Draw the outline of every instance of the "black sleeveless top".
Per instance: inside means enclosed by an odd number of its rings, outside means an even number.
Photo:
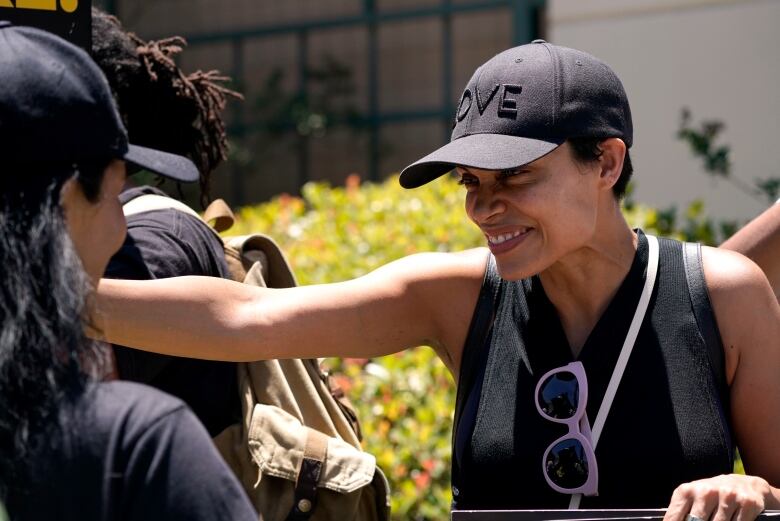
[[[660,254],[658,275],[649,305],[596,450],[599,478],[599,497],[583,497],[580,508],[658,508],[667,506],[672,493],[679,484],[732,471],[734,453],[724,398],[728,391],[718,384],[693,310],[683,262],[682,242],[659,238]],[[457,409],[462,410],[453,440],[453,509],[528,509],[567,508],[570,496],[550,489],[542,474],[542,454],[551,443],[568,432],[567,427],[541,418],[534,404],[534,389],[541,374],[575,360],[554,307],[548,300],[538,277],[515,281],[501,281],[491,261],[486,277],[493,280],[498,291],[492,328],[485,339],[469,338],[476,350],[473,385],[459,391]],[[576,358],[583,363],[588,379],[587,415],[592,426],[642,292],[648,259],[647,238],[639,231],[639,247],[628,274]],[[482,298],[492,285],[485,283]]]

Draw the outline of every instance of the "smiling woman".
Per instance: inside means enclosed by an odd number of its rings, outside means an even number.
[[[205,278],[100,282],[98,303],[102,327],[110,341],[168,354],[226,360],[326,356],[373,357],[424,344],[433,346],[458,380],[453,461],[453,508],[464,509],[657,507],[669,506],[668,520],[681,521],[686,517],[751,519],[764,509],[780,507],[780,454],[774,447],[780,424],[780,398],[780,309],[761,270],[741,255],[652,237],[627,227],[619,203],[632,171],[627,151],[633,140],[630,110],[621,82],[607,65],[586,53],[538,41],[502,52],[478,68],[462,94],[451,142],[404,169],[399,182],[412,189],[456,169],[467,192],[465,212],[484,233],[487,247],[458,253],[425,253],[401,259],[360,278],[335,284],[272,290]],[[560,409],[552,405],[562,401],[540,377],[555,373],[578,406]],[[730,475],[736,444],[752,477]]]

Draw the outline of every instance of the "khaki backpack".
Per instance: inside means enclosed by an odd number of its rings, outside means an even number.
[[[341,391],[335,387],[316,359],[268,360],[237,364],[239,392],[242,402],[243,422],[230,427],[214,438],[215,445],[244,487],[261,520],[268,521],[302,520],[323,521],[384,521],[389,519],[389,486],[373,455],[361,450],[358,418]],[[225,256],[232,278],[243,283],[266,287],[282,288],[296,286],[296,281],[288,262],[274,240],[262,233],[242,236],[220,238],[225,247]],[[150,194],[137,197],[124,205],[125,215],[160,209],[174,208],[204,220],[215,233],[229,229],[233,223],[233,214],[222,200],[215,200],[201,217],[186,205],[168,197]]]

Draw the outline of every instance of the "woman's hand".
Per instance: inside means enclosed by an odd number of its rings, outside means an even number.
[[[766,480],[760,477],[731,474],[691,482],[680,485],[673,493],[664,521],[696,521],[687,517],[688,515],[706,521],[728,521],[732,519],[739,521],[753,521],[765,508],[777,508],[777,490],[772,488]]]

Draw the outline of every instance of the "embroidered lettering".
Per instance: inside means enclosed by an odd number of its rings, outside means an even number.
[[[502,89],[502,93],[500,97],[498,109],[498,116],[501,117],[516,119],[518,111],[516,98],[507,97],[507,94],[514,95],[520,94],[522,91],[522,87],[518,85],[504,84]]]
[[[461,121],[465,118],[469,111],[472,103],[472,95],[468,87],[464,92],[458,107],[457,115],[456,116],[457,122]]]
[[[499,88],[500,84],[496,84],[492,89],[487,99],[484,104],[482,102],[478,84],[475,88],[476,92],[476,98],[478,109],[481,115],[483,114],[485,109],[492,99]]]

